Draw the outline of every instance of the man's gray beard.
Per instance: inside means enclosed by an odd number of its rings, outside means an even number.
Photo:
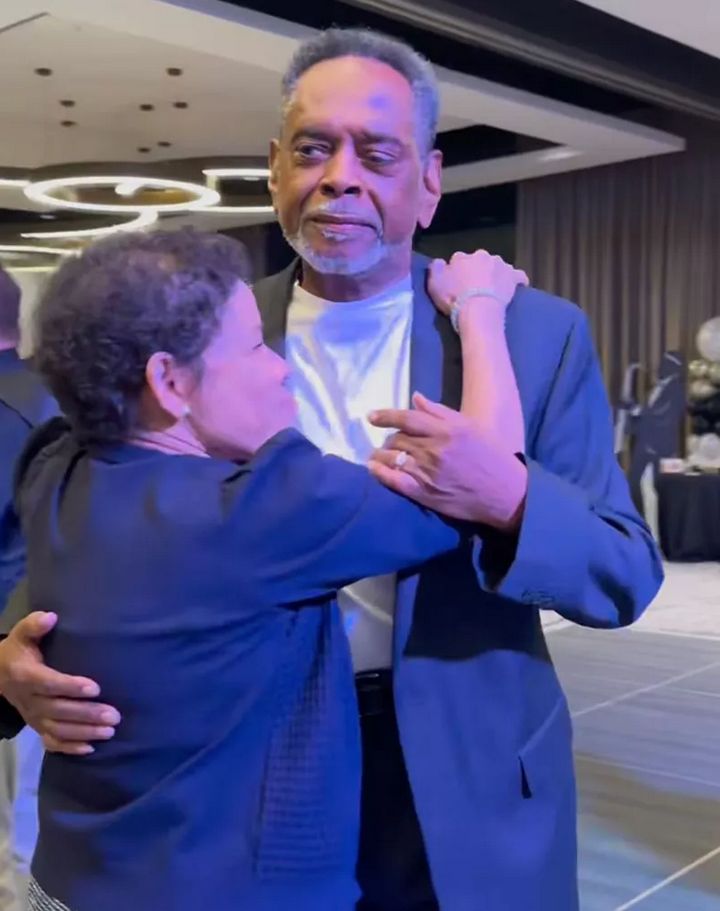
[[[301,258],[305,262],[317,273],[325,275],[332,275],[355,276],[369,272],[382,262],[392,251],[395,245],[387,245],[383,242],[382,238],[378,236],[374,245],[363,256],[351,258],[344,256],[327,256],[317,253],[302,235],[301,230],[292,235],[283,230],[284,237],[288,243]]]

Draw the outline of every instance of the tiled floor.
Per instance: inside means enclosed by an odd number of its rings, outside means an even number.
[[[590,911],[720,911],[720,566],[668,566],[668,580],[656,603],[640,623],[627,631],[605,632],[585,630],[552,620],[548,622],[549,642],[575,718],[575,744],[579,789],[581,910]]]

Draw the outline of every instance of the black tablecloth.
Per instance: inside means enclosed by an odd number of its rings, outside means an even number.
[[[660,474],[657,480],[659,533],[662,551],[668,560],[689,562],[702,561],[720,561],[720,475],[699,475]]]

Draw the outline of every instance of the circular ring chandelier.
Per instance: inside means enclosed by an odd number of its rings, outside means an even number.
[[[44,226],[25,225],[16,240],[47,245],[48,254],[55,241],[76,240],[81,243],[119,232],[141,230],[158,224],[164,215],[181,214],[216,217],[221,225],[230,217],[260,217],[265,220],[275,212],[265,188],[270,171],[262,157],[216,157],[172,160],[140,166],[136,163],[116,162],[51,165],[29,173],[9,172],[0,176],[0,188],[14,189],[45,210],[54,210],[62,220],[62,211],[87,216],[79,222]],[[19,252],[30,252],[27,242]],[[7,236],[8,244],[15,244],[14,238]]]
[[[220,194],[210,187],[173,178],[132,176],[81,175],[54,178],[30,183],[23,189],[26,197],[37,203],[55,208],[107,214],[135,212],[140,213],[153,211],[158,214],[173,212],[185,212],[213,206],[221,200]],[[68,199],[52,194],[67,189],[95,188],[112,188],[119,196],[128,197],[130,201],[122,204],[97,203],[74,199]],[[179,202],[169,203],[133,204],[130,197],[140,190],[173,190],[187,194],[192,198]]]
[[[20,234],[23,239],[47,239],[51,238],[60,239],[100,237],[124,231],[133,231],[148,227],[158,221],[158,215],[156,211],[149,209],[140,213],[134,218],[128,221],[94,228],[57,230],[30,232]]]
[[[51,255],[63,257],[72,256],[76,255],[76,251],[70,249],[32,245],[0,244],[0,254],[7,253],[18,255],[32,254],[43,255]]]

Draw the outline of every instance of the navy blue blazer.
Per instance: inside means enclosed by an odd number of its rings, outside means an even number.
[[[541,629],[540,612],[548,608],[584,626],[611,628],[633,623],[652,599],[662,580],[661,562],[650,533],[633,506],[625,479],[613,454],[611,414],[586,318],[576,306],[532,288],[520,288],[507,312],[507,338],[524,410],[529,489],[521,532],[515,541],[479,528],[471,551],[459,550],[399,577],[394,636],[394,691],[401,741],[436,892],[443,911],[574,911],[577,907],[575,790],[569,713]],[[411,388],[453,407],[460,406],[462,361],[459,342],[448,321],[436,311],[426,292],[427,258],[417,255],[413,262],[414,305],[411,348]],[[296,265],[254,286],[268,343],[282,353],[289,301],[298,269]]]
[[[114,738],[88,757],[46,756],[40,786],[40,837],[31,869],[42,888],[74,911],[194,911],[203,906],[218,911],[352,911],[357,895],[355,872],[359,814],[360,767],[357,710],[349,650],[334,596],[336,589],[363,576],[406,570],[459,545],[461,537],[451,524],[383,488],[362,468],[322,454],[293,429],[278,435],[247,465],[187,456],[172,456],[127,445],[87,450],[77,444],[61,418],[39,430],[22,459],[16,501],[27,543],[29,607],[58,612],[58,627],[46,640],[45,658],[52,667],[99,680],[103,699],[119,709],[123,719]]]

